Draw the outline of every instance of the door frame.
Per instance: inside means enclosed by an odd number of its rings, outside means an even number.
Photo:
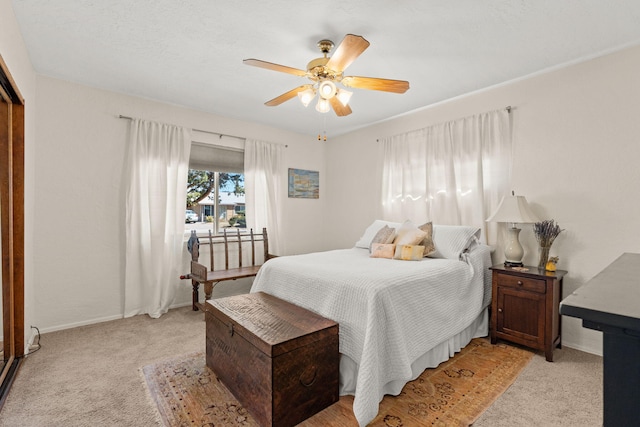
[[[24,353],[25,346],[24,331],[24,101],[1,55],[0,56],[0,96],[2,103],[0,110],[0,228],[2,235],[1,255],[2,267],[3,341],[5,365],[0,373],[0,410],[3,405]]]

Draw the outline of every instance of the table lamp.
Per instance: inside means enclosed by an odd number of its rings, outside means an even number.
[[[504,251],[505,257],[505,266],[511,267],[518,266],[523,266],[522,260],[524,255],[524,250],[519,241],[519,234],[521,229],[517,228],[517,223],[534,223],[540,220],[537,217],[531,210],[524,196],[516,196],[512,191],[512,195],[503,197],[498,207],[490,217],[485,221],[491,222],[510,223],[511,227],[507,228],[508,236]]]

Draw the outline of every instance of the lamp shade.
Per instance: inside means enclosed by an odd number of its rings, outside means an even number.
[[[302,91],[297,94],[302,104],[303,104],[306,108],[315,96],[315,90],[310,87],[308,87],[308,88]]]
[[[342,89],[338,89],[337,92],[336,96],[343,106],[347,106],[348,103],[353,93],[349,91]]]
[[[323,98],[319,97],[316,106],[316,110],[321,113],[326,113],[331,110],[330,109],[330,105],[329,101]]]
[[[485,221],[492,222],[517,223],[534,223],[539,221],[538,217],[532,212],[524,196],[519,196],[511,195],[503,198],[498,207],[490,217]]]
[[[328,80],[324,80],[319,83],[318,88],[318,93],[320,97],[326,100],[330,99],[335,96],[336,92],[336,85],[332,81]]]

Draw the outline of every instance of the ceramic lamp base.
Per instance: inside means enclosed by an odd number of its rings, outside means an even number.
[[[524,255],[524,250],[522,246],[519,241],[519,234],[521,230],[514,225],[507,229],[508,234],[504,252],[505,254],[505,265],[510,266],[523,266],[522,260]]]

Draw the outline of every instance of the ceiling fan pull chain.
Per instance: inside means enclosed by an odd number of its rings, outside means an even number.
[[[326,142],[327,141],[326,128],[326,116],[324,116],[323,119],[323,132],[324,136],[323,140]]]

